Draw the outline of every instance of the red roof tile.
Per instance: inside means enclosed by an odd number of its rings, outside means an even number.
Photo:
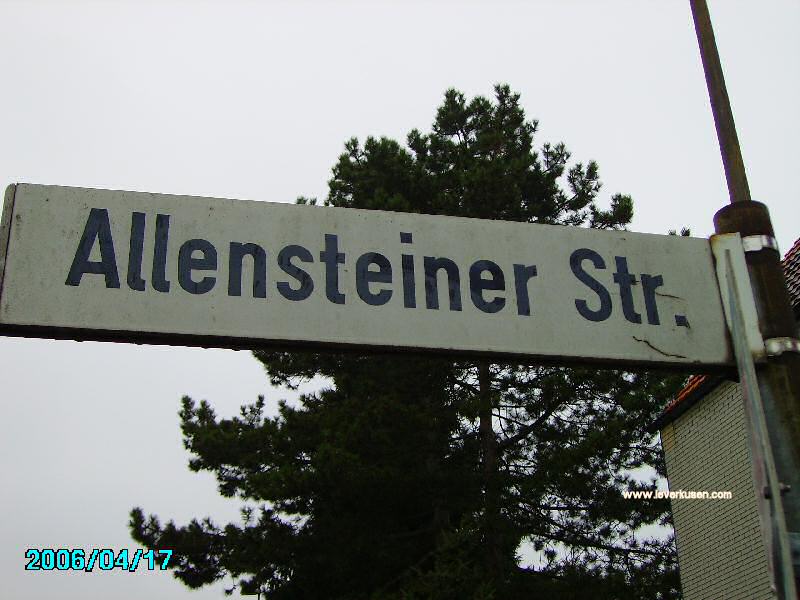
[[[707,375],[694,375],[689,378],[687,382],[678,394],[667,406],[664,412],[669,412],[697,389],[707,379]]]
[[[798,239],[787,253],[782,262],[786,281],[789,292],[790,298],[793,308],[798,309],[800,306],[800,239]]]

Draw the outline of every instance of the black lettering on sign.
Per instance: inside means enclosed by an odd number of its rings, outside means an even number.
[[[447,276],[449,297],[449,306],[452,311],[462,311],[460,284],[460,276],[458,268],[455,262],[447,258],[437,258],[425,256],[424,262],[426,300],[426,307],[429,309],[439,310],[438,287],[437,274],[439,270],[444,270]]]
[[[608,319],[612,311],[612,304],[609,292],[602,284],[587,273],[584,269],[582,263],[587,259],[596,269],[605,269],[606,265],[601,256],[596,252],[586,247],[573,252],[570,257],[571,270],[578,280],[595,292],[600,302],[600,307],[596,310],[590,309],[586,301],[582,299],[575,299],[575,306],[581,316],[590,321],[599,322]]]
[[[313,291],[314,287],[313,281],[309,274],[304,270],[296,266],[292,263],[292,259],[296,258],[303,262],[309,263],[313,262],[313,257],[310,251],[305,247],[298,245],[288,245],[282,249],[278,255],[278,265],[285,273],[296,279],[299,283],[299,287],[295,290],[286,282],[277,282],[277,288],[280,294],[285,298],[292,301],[302,301],[309,297]]]
[[[146,217],[144,213],[137,212],[133,212],[131,223],[131,231],[129,247],[129,253],[127,273],[127,281],[128,285],[132,290],[145,291],[145,281],[141,276],[142,262],[145,228],[145,221]]]
[[[169,292],[170,287],[170,283],[166,278],[166,269],[169,233],[170,215],[157,214],[156,219],[156,227],[154,249],[152,275],[151,279],[153,288],[158,291],[165,293]]]
[[[228,296],[241,296],[243,263],[245,256],[252,256],[253,276],[252,292],[254,298],[266,298],[267,276],[267,256],[265,250],[259,245],[252,243],[246,243],[230,242],[229,265]]]
[[[401,254],[401,264],[403,284],[404,303],[404,307],[409,308],[416,308],[415,283],[415,269],[413,255],[407,254]],[[400,242],[406,244],[411,244],[413,240],[411,232],[400,232]]]
[[[392,290],[384,288],[374,293],[370,290],[369,283],[392,283],[392,270],[390,262],[384,255],[373,252],[368,252],[360,256],[356,263],[356,286],[359,297],[366,303],[370,305],[377,306],[386,304],[392,297]],[[373,264],[378,267],[378,271],[372,271],[368,268]]]
[[[615,256],[614,273],[595,273],[608,268],[601,254],[589,248],[580,248],[571,253],[569,260],[573,276],[596,295],[574,298],[575,309],[585,319],[595,322],[606,321],[613,313],[612,287],[606,288],[599,275],[612,279],[618,287],[622,313],[628,322],[642,324],[644,312],[649,325],[661,325],[658,303],[664,276],[641,273],[643,310],[635,293],[638,275],[630,272],[627,256]],[[218,268],[218,251],[210,241],[201,238],[191,239],[179,246],[177,264],[169,262],[170,214],[155,214],[155,226],[151,227],[153,250],[150,284],[156,292],[170,292],[169,272],[177,276],[181,288],[192,294],[205,294],[213,290],[217,280],[215,272]],[[509,302],[509,293],[515,293],[518,316],[532,315],[530,283],[538,274],[536,265],[513,263],[514,291],[508,291],[504,268],[490,259],[477,259],[469,267],[469,292],[472,303],[481,312],[491,314],[501,312]],[[66,279],[65,285],[79,286],[85,274],[103,275],[106,288],[120,288],[120,282],[108,209],[91,207]],[[258,243],[229,241],[227,295],[241,298],[243,285],[254,298],[267,298],[270,254]],[[372,306],[387,305],[393,297],[395,267],[385,253],[367,252],[356,258],[354,271],[356,292],[363,302]],[[441,286],[446,284],[449,311],[462,311],[462,294],[459,265],[449,257],[423,256],[425,308],[439,311]],[[279,296],[294,302],[310,298],[315,286],[312,276],[300,263],[315,263],[315,253],[300,245],[288,244],[277,254],[277,266],[289,279],[275,282]],[[325,234],[318,272],[325,277],[326,299],[335,304],[346,304],[340,276],[348,274],[346,254],[340,250],[338,234]],[[131,219],[126,280],[129,289],[139,291],[146,290],[143,266],[148,215],[142,212],[131,212]],[[402,278],[398,277],[397,285],[402,286],[404,308],[416,308],[416,256],[409,252],[400,254]],[[413,241],[412,232],[399,232],[401,248],[408,251]],[[685,314],[674,314],[675,326],[689,328],[689,321]],[[99,260],[91,260],[94,251]]]
[[[477,260],[470,268],[469,274],[470,282],[470,291],[473,304],[480,310],[487,313],[495,313],[501,310],[505,306],[506,300],[501,296],[495,296],[494,300],[489,301],[485,300],[483,294],[484,290],[501,291],[505,291],[505,283],[504,274],[501,268],[494,262],[487,260]],[[490,279],[483,279],[481,274],[485,272],[489,273]]]
[[[632,286],[636,284],[636,277],[628,272],[627,257],[616,256],[615,260],[617,271],[613,276],[614,282],[618,284],[620,291],[623,313],[625,317],[629,322],[641,324],[641,315],[635,310],[633,301]]]
[[[517,302],[518,314],[522,316],[530,316],[531,310],[528,287],[529,280],[537,275],[537,267],[534,265],[528,265],[514,264],[514,271],[516,295]]]
[[[178,267],[179,283],[182,288],[191,294],[205,294],[215,286],[216,277],[206,276],[196,283],[192,278],[192,270],[217,270],[217,250],[209,241],[202,239],[192,239],[185,242],[179,249]],[[198,257],[193,256],[193,251],[198,251],[203,255]]]
[[[102,274],[105,278],[105,284],[107,288],[119,288],[120,285],[110,224],[108,209],[92,208],[86,223],[71,266],[65,284],[72,286],[79,286],[83,274]],[[90,261],[89,258],[96,239],[99,243],[100,261]]]
[[[656,300],[656,288],[663,286],[663,277],[659,275],[642,274],[641,277],[648,323],[654,325],[659,325],[660,321],[658,311]]]
[[[333,234],[325,234],[325,250],[320,253],[320,260],[326,264],[326,295],[329,300],[336,304],[345,304],[345,295],[339,290],[339,270],[338,265],[345,263],[345,254],[338,251],[338,236]]]

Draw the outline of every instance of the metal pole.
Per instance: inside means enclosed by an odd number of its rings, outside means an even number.
[[[759,328],[765,343],[767,358],[756,373],[769,440],[769,448],[774,459],[778,479],[777,486],[783,493],[782,501],[771,501],[775,538],[774,554],[776,571],[773,575],[781,598],[787,599],[796,598],[800,582],[800,403],[800,344],[797,340],[797,331],[771,222],[766,206],[751,199],[740,148],[707,5],[705,0],[690,0],[707,85],[730,196],[731,204],[716,213],[714,220],[716,233],[740,233],[745,244],[746,260],[759,320]],[[740,377],[746,377],[746,373],[740,372]]]
[[[745,321],[731,258],[731,250],[725,250],[723,257],[717,256],[718,260],[722,259],[725,264],[727,284],[727,294],[729,299],[731,330],[740,380],[740,386],[745,405],[746,423],[755,490],[759,493],[758,504],[762,536],[768,550],[768,565],[775,589],[780,598],[790,598],[794,595],[793,572],[785,566],[791,564],[791,550],[783,516],[782,495],[772,450],[769,445],[769,437],[759,382],[752,354],[744,332]]]
[[[713,32],[709,11],[705,0],[690,0],[698,42],[719,143],[731,201],[732,203],[752,200],[750,193],[732,112]]]

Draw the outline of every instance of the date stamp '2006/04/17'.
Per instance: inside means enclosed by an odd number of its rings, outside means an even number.
[[[172,549],[144,550],[140,548],[133,551],[126,549],[115,551],[107,548],[103,549],[95,548],[90,550],[78,549],[29,548],[25,552],[25,557],[28,561],[25,566],[25,571],[77,571],[92,572],[95,568],[104,571],[118,570],[132,572],[136,571],[140,567],[147,570],[166,570],[173,553]]]

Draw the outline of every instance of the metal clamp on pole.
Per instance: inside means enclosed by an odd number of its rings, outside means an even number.
[[[745,253],[756,252],[766,249],[772,249],[780,255],[780,253],[777,241],[773,236],[767,235],[750,235],[741,237]]]
[[[800,353],[800,340],[789,337],[777,337],[764,340],[766,354],[771,357],[779,356],[786,352]]]

